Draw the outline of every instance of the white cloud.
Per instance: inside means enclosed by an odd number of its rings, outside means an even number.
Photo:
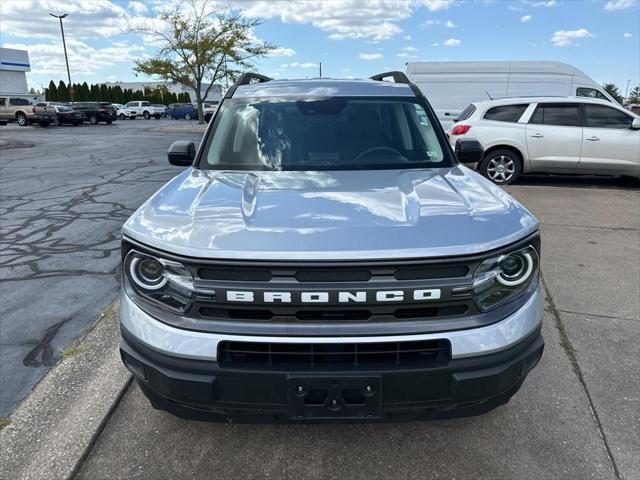
[[[424,5],[428,10],[433,11],[446,10],[453,6],[456,2],[456,0],[419,0],[418,4],[419,3]]]
[[[401,52],[396,55],[398,58],[405,59],[413,59],[418,58],[417,55],[413,55],[405,52]]]
[[[365,60],[377,60],[383,58],[383,55],[380,53],[359,53],[358,58]]]
[[[439,43],[437,42],[435,42],[430,45],[433,47],[439,47]]]
[[[310,24],[328,33],[330,38],[335,40],[352,39],[364,39],[376,41],[385,40],[404,32],[398,23],[412,16],[416,9],[425,8],[430,11],[446,10],[456,4],[458,0],[379,0],[367,3],[364,9],[362,0],[338,0],[318,2],[317,0],[298,0],[290,2],[266,0],[256,0],[252,1],[238,1],[234,3],[246,16],[264,18],[278,17],[284,23]]]
[[[627,32],[623,34],[623,38],[632,38],[633,35],[630,33]]]
[[[269,53],[269,56],[274,57],[288,57],[292,56],[296,54],[296,52],[294,49],[281,47],[277,47]]]
[[[138,1],[130,1],[128,4],[128,8],[137,14],[142,14],[148,11],[148,7],[143,3]]]
[[[95,48],[82,41],[72,38],[67,38],[66,42],[69,59],[69,63],[72,67],[72,82],[75,75],[89,76],[98,74],[102,70],[115,65],[126,64],[139,57],[144,50],[144,46],[133,46],[123,41],[112,42],[107,48]],[[66,76],[66,69],[63,48],[61,42],[24,45],[8,43],[3,46],[9,48],[28,50],[32,71],[40,75],[59,76]]]
[[[537,1],[530,4],[534,7],[553,7],[557,6],[557,4],[556,0],[545,0],[541,1]]]
[[[532,15],[525,15],[520,18],[520,21],[524,23],[528,22],[532,19]]]
[[[594,36],[590,31],[584,28],[582,28],[575,30],[564,30],[556,31],[551,39],[551,43],[555,46],[559,47],[572,46],[576,46],[580,45],[574,40],[585,38],[590,38]]]
[[[508,10],[513,11],[523,11],[523,8],[518,6],[512,5],[511,4],[508,8]]]
[[[446,24],[444,25],[448,28],[455,28],[458,26],[451,21],[452,20],[447,20]]]
[[[411,35],[405,35],[403,38],[406,40],[410,40],[412,39]]]
[[[636,5],[636,0],[610,0],[605,4],[604,9],[606,11],[615,11],[624,9],[632,7]]]
[[[418,51],[418,48],[417,48],[413,46],[408,46],[403,48],[403,50],[410,52],[413,52]]]
[[[290,63],[286,63],[281,65],[282,68],[318,68],[319,64],[311,62],[302,62],[304,63],[297,62],[294,62]]]
[[[442,23],[440,20],[427,20],[420,25],[423,27],[430,27],[436,25],[438,25]]]
[[[0,2],[1,30],[19,38],[39,39],[50,38],[60,39],[60,28],[58,20],[50,17],[48,13],[66,13],[70,14],[64,20],[65,32],[78,39],[99,38],[108,38],[127,31],[132,21],[145,17],[137,17],[121,6],[111,2],[99,0],[42,0],[38,1],[6,1]]]
[[[442,45],[449,47],[457,47],[461,45],[462,44],[461,40],[453,38],[451,38],[442,43],[444,44]]]

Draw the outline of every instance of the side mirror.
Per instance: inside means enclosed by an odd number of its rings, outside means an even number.
[[[637,130],[640,129],[640,119],[636,118],[634,118],[631,125],[631,129]]]
[[[168,154],[168,159],[170,164],[177,166],[191,166],[195,158],[196,150],[194,143],[191,141],[176,141],[169,147]]]
[[[482,161],[484,153],[484,150],[481,144],[477,140],[463,139],[458,139],[455,146],[455,153],[457,160],[461,163],[477,163]]]

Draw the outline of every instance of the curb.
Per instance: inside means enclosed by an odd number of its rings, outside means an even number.
[[[95,325],[78,344],[78,353],[66,358],[45,376],[20,406],[10,415],[11,423],[0,431],[0,450],[2,454],[0,465],[0,479],[41,480],[71,478],[80,467],[94,442],[130,384],[131,376],[121,363],[119,352],[118,305],[117,301],[106,309]]]

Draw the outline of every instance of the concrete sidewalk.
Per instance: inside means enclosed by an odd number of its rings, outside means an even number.
[[[11,462],[15,470],[0,469],[0,478],[66,478],[46,473],[65,471],[80,479],[265,478],[300,478],[557,479],[640,479],[640,191],[637,184],[596,179],[576,181],[545,178],[525,179],[523,184],[508,189],[541,219],[543,240],[542,267],[546,304],[543,331],[546,343],[545,355],[517,395],[507,404],[481,417],[420,423],[360,425],[235,425],[188,422],[152,409],[135,384],[127,387],[122,398],[114,385],[98,408],[103,416],[98,425],[89,424],[94,435],[90,443],[75,443],[64,437],[57,442],[82,454],[65,470],[58,465],[69,459],[58,453],[55,435],[68,435],[44,427],[18,445],[28,453],[21,453],[13,443],[8,451],[6,440],[19,441],[18,431],[40,421],[19,409],[13,424],[0,433],[4,463],[8,453],[23,456]],[[62,407],[62,416],[80,422],[88,413],[81,392],[77,390],[66,399],[75,403],[73,409]],[[100,322],[109,334],[111,356],[115,353],[116,325]],[[28,398],[31,405],[46,404],[48,399],[36,388],[37,399]],[[101,373],[122,371],[110,359]],[[37,470],[18,469],[20,461],[42,466]],[[15,476],[13,472],[36,472],[42,476]],[[69,433],[67,420],[50,424],[64,426]],[[126,373],[118,383],[126,387]],[[41,449],[39,439],[51,450]]]

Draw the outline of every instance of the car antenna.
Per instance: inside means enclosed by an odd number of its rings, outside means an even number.
[[[490,100],[494,100],[493,99],[487,90],[485,90],[486,95],[487,95]]]

